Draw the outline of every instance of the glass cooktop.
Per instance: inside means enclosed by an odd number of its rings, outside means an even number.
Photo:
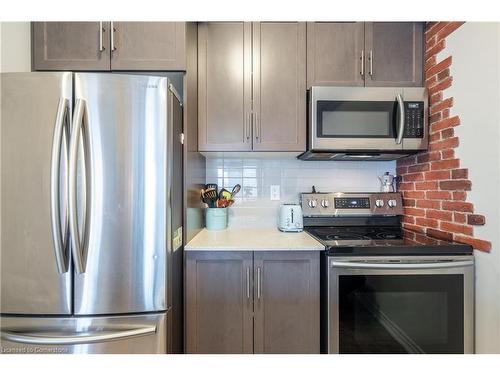
[[[327,255],[434,255],[438,254],[447,255],[467,255],[472,254],[472,246],[450,242],[430,237],[424,234],[402,229],[401,227],[395,226],[358,226],[348,227],[322,226],[303,228],[310,234],[326,246]]]
[[[306,230],[321,241],[356,240],[394,240],[402,238],[402,229],[395,227],[313,227]]]

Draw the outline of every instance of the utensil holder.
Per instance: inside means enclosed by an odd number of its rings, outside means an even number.
[[[227,228],[228,222],[228,212],[227,208],[205,208],[205,225],[207,230],[222,230]]]

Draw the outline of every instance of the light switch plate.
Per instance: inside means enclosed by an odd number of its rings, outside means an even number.
[[[270,199],[273,200],[280,200],[280,185],[271,185],[270,188]]]

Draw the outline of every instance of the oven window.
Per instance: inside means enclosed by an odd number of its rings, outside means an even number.
[[[395,138],[395,129],[394,120],[397,107],[395,102],[343,101],[317,101],[317,132],[319,137],[330,138]]]
[[[339,275],[339,335],[340,353],[439,353],[443,354],[464,352],[464,323],[463,275]]]

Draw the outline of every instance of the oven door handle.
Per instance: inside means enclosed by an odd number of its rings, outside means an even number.
[[[400,263],[390,263],[386,262],[382,263],[374,263],[355,261],[330,261],[330,267],[333,268],[367,269],[385,269],[389,270],[412,269],[431,269],[454,268],[468,267],[475,265],[473,260],[464,261],[430,262]]]

